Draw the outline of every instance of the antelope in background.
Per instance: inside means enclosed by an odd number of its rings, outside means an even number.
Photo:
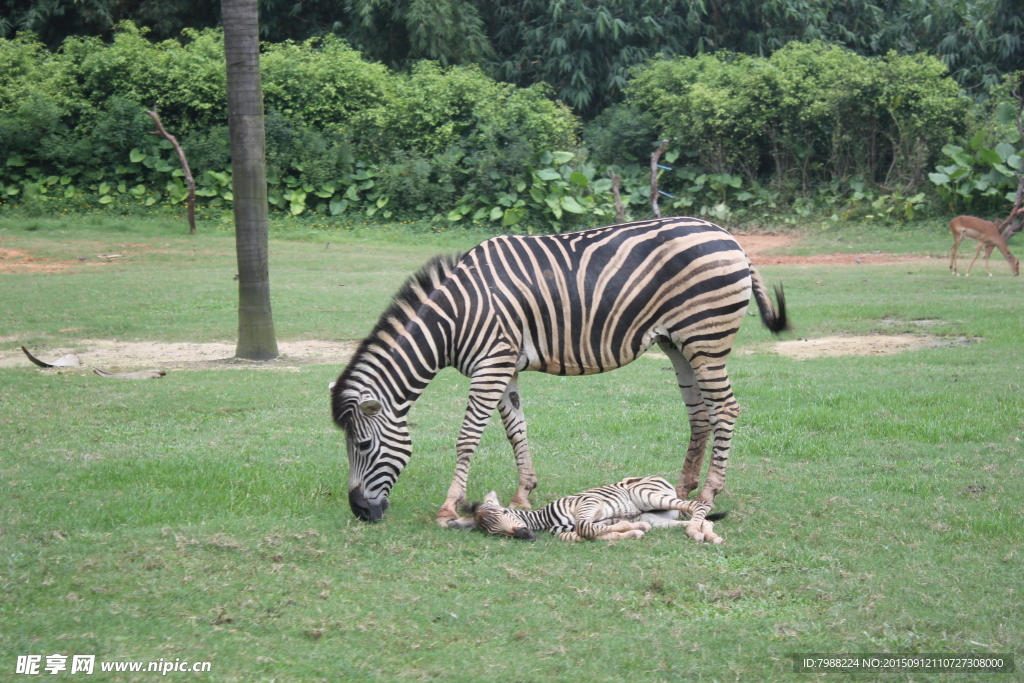
[[[978,247],[965,276],[968,276],[982,249],[985,248],[985,260],[986,272],[990,276],[989,258],[992,250],[998,248],[1009,264],[1014,275],[1019,276],[1019,260],[1009,252],[1007,245],[996,223],[972,216],[958,216],[950,221],[949,226],[955,240],[952,251],[950,268],[952,273],[959,275],[957,264],[957,252],[961,242],[964,238],[975,239],[978,243]]]

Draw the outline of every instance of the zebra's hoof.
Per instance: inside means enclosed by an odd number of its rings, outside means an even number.
[[[458,525],[459,517],[457,514],[447,513],[438,513],[436,520],[437,524],[442,527],[450,527],[453,523]]]

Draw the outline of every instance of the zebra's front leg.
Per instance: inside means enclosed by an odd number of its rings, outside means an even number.
[[[508,507],[530,509],[529,495],[537,484],[537,479],[528,445],[526,422],[518,386],[518,372],[512,376],[498,405],[506,435],[512,447],[518,473],[518,488]]]
[[[479,444],[481,436],[515,372],[515,356],[507,357],[502,356],[488,359],[478,364],[472,372],[468,405],[456,444],[457,460],[453,477],[445,502],[437,513],[437,523],[447,528],[448,522],[459,519],[457,508],[464,500],[471,459]]]
[[[672,363],[683,400],[687,410],[690,429],[690,437],[687,453],[676,490],[679,497],[684,499],[698,487],[701,470],[712,428],[706,405],[695,374],[690,364],[679,350],[672,343],[659,343],[660,348],[664,351]]]

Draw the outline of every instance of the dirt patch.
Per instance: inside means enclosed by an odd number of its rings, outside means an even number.
[[[65,272],[74,266],[81,265],[90,266],[105,265],[124,256],[121,255],[97,255],[93,257],[82,257],[74,259],[57,259],[32,257],[29,253],[22,250],[14,249],[0,248],[0,273],[58,273]]]
[[[957,337],[941,337],[933,335],[908,333],[889,335],[881,334],[850,336],[832,336],[809,339],[788,340],[769,345],[756,344],[735,351],[740,355],[752,355],[769,351],[797,360],[805,360],[824,357],[888,355],[909,351],[942,347],[963,346],[978,342],[981,338]],[[654,360],[668,360],[666,355],[656,351],[648,351],[642,357]],[[926,324],[933,324],[941,321],[926,320],[912,322]]]
[[[894,264],[931,258],[930,257],[898,255],[880,252],[864,252],[809,255],[781,255],[769,253],[770,252],[799,246],[799,238],[788,235],[733,235],[747,254],[756,265],[879,265]]]
[[[32,352],[46,362],[68,353],[76,353],[85,367],[100,367],[104,369],[157,368],[170,370],[247,368],[296,369],[301,365],[316,364],[342,364],[347,362],[358,345],[355,341],[340,342],[321,340],[278,342],[280,357],[264,363],[234,359],[235,346],[234,342],[192,343],[143,342],[120,342],[116,340],[82,340],[73,347],[33,348]],[[23,367],[32,365],[17,346],[0,351],[0,367]]]
[[[802,339],[779,342],[771,347],[773,352],[798,360],[804,360],[821,357],[889,355],[910,351],[948,346],[961,346],[977,341],[966,337],[946,338],[931,335],[909,334],[877,335],[833,336],[811,339]]]
[[[740,244],[749,257],[762,256],[765,252],[794,247],[798,245],[799,241],[797,237],[790,235],[755,234],[732,235]]]

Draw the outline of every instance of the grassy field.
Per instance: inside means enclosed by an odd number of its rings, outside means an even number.
[[[669,530],[621,544],[565,544],[545,535],[532,544],[440,529],[431,522],[448,486],[468,381],[450,370],[441,374],[412,411],[414,457],[399,481],[383,524],[359,524],[348,511],[343,436],[330,424],[326,389],[342,365],[173,372],[159,381],[118,382],[75,371],[58,373],[27,366],[0,370],[0,679],[13,678],[17,655],[92,654],[100,661],[210,661],[209,674],[170,673],[169,678],[217,681],[451,680],[472,681],[729,681],[817,679],[793,672],[794,653],[995,653],[1024,656],[1024,476],[1024,312],[1020,279],[1010,277],[1004,261],[993,262],[994,277],[952,278],[943,259],[884,266],[774,266],[761,269],[770,283],[785,283],[795,339],[837,334],[929,333],[943,345],[896,355],[792,360],[772,352],[770,334],[748,317],[729,368],[743,412],[734,440],[727,490],[718,498],[724,546],[700,546]],[[54,347],[92,339],[207,341],[234,339],[236,291],[232,234],[207,227],[191,239],[171,222],[98,219],[0,221],[0,247],[68,263],[61,272],[0,273],[0,344]],[[584,379],[526,375],[521,382],[540,482],[534,504],[631,475],[677,476],[687,438],[686,418],[667,360],[650,355],[617,372]],[[366,332],[402,278],[433,253],[471,247],[480,235],[395,231],[279,232],[271,245],[272,296],[279,339],[356,339]],[[495,487],[505,500],[515,488],[515,469],[499,423],[488,429],[469,478],[471,498]],[[881,229],[850,230],[857,249],[940,255],[944,225],[895,237]],[[842,232],[810,235],[800,249],[833,251]],[[156,680],[158,673],[100,673],[96,680]],[[75,257],[106,252],[127,257],[107,266]],[[860,680],[936,680],[923,674],[886,674]],[[943,674],[941,680],[992,680],[981,675]]]

